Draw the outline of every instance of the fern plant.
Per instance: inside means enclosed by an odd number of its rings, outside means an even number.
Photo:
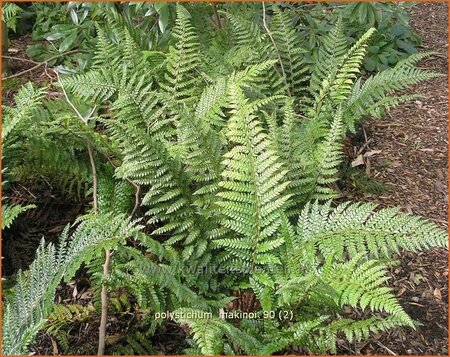
[[[413,97],[392,95],[394,91],[439,75],[414,66],[426,54],[416,55],[387,70],[364,79],[359,77],[362,61],[374,30],[370,30],[351,46],[345,39],[344,21],[340,20],[324,41],[316,64],[304,62],[301,38],[288,12],[275,8],[273,20],[263,24],[258,17],[239,12],[239,5],[230,5],[228,11],[220,11],[223,29],[197,35],[195,23],[205,11],[192,16],[178,4],[176,22],[168,51],[143,51],[127,29],[113,22],[106,27],[98,26],[98,42],[92,69],[86,73],[64,77],[62,83],[73,99],[99,109],[92,130],[83,133],[97,139],[96,157],[106,157],[99,182],[99,215],[90,216],[80,224],[96,226],[94,237],[110,242],[110,238],[129,237],[116,246],[107,283],[109,290],[125,288],[150,317],[147,335],[166,323],[163,319],[154,319],[155,314],[170,310],[173,319],[188,331],[189,354],[248,354],[265,355],[287,351],[294,346],[312,353],[336,352],[337,340],[343,337],[350,341],[366,340],[371,334],[401,326],[414,328],[417,324],[404,311],[387,284],[389,260],[393,253],[447,246],[447,236],[438,226],[423,219],[403,214],[397,209],[379,209],[373,204],[333,203],[341,161],[343,137],[364,117],[375,115]],[[40,318],[17,325],[20,310],[17,299],[6,308],[8,339],[6,352],[23,351],[49,310],[38,308]],[[134,196],[140,207],[132,213],[144,216],[145,229],[137,230],[117,214],[131,215],[131,184],[142,188],[142,197]],[[41,249],[30,275],[41,273],[37,266],[50,259],[54,246]],[[58,282],[66,273],[72,254],[67,254],[52,270],[65,272],[55,278]],[[100,286],[99,271],[101,260],[93,259],[89,267],[95,285]],[[241,291],[250,296],[255,303],[243,311],[244,304],[235,304]],[[21,276],[23,292],[33,287]],[[345,317],[348,308],[363,318]],[[49,286],[40,290],[51,291],[55,280],[49,280]],[[226,313],[237,313],[236,318],[228,319]],[[26,344],[18,336],[25,330]]]
[[[21,12],[23,12],[22,8],[16,4],[11,2],[6,2],[2,7],[2,19],[6,24],[7,28],[8,28],[16,32],[16,29],[17,23],[20,17]]]
[[[8,161],[12,161],[9,165],[15,166],[14,158],[16,157],[18,149],[17,137],[14,133],[25,125],[26,120],[31,114],[41,103],[44,93],[43,89],[37,90],[29,83],[20,89],[15,98],[16,107],[12,108],[5,106],[2,107],[3,112],[2,139],[2,158],[4,163],[6,163],[5,168],[2,169],[2,177],[8,177]],[[7,203],[3,203],[8,197],[2,196],[2,230],[9,227],[18,216],[25,211],[35,207],[33,204],[24,206],[16,204]],[[7,185],[8,181],[6,180],[1,182],[3,191]]]
[[[40,245],[34,261],[27,272],[19,272],[12,296],[4,305],[2,353],[6,355],[14,355],[27,353],[28,347],[52,310],[56,287],[62,280],[67,281],[71,279],[82,263],[90,261],[96,254],[100,254],[106,247],[113,247],[132,233],[135,228],[133,223],[121,216],[104,215],[84,216],[75,231],[69,236],[69,226],[67,226],[61,236],[59,246],[55,247],[52,243],[46,245],[43,239]],[[104,230],[107,224],[110,229]]]
[[[64,305],[55,305],[52,312],[48,317],[48,319],[45,325],[45,333],[55,338],[62,347],[63,352],[66,352],[70,350],[69,334],[73,327],[86,321],[91,317],[93,311],[93,307],[74,304],[72,305]]]

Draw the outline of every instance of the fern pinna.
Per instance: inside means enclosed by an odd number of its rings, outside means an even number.
[[[425,54],[414,55],[392,68],[363,79],[359,70],[374,30],[372,28],[351,46],[345,38],[345,24],[342,18],[324,40],[315,63],[306,62],[302,41],[288,10],[275,7],[267,26],[234,3],[220,13],[224,28],[198,34],[194,5],[177,5],[177,18],[169,48],[143,52],[121,23],[98,24],[98,43],[93,66],[87,73],[63,77],[62,84],[72,97],[87,107],[99,108],[94,120],[102,130],[86,129],[82,134],[95,140],[96,157],[102,164],[99,192],[100,214],[86,217],[74,233],[68,248],[57,254],[53,245],[42,245],[28,274],[20,273],[13,299],[5,302],[3,348],[5,354],[23,353],[48,315],[55,285],[66,273],[67,266],[81,263],[79,252],[89,249],[89,267],[95,283],[101,262],[97,257],[106,244],[115,248],[108,283],[109,289],[125,288],[149,316],[170,310],[175,321],[188,329],[189,354],[280,354],[294,346],[310,353],[335,353],[338,338],[359,342],[372,334],[400,326],[415,327],[417,323],[405,313],[388,285],[388,258],[402,250],[414,251],[447,246],[447,234],[431,222],[387,208],[381,209],[372,204],[332,202],[342,160],[342,139],[363,117],[376,115],[414,96],[393,96],[393,92],[438,75],[414,66]],[[253,316],[227,320],[223,314],[232,311],[238,290],[255,297]],[[122,217],[131,213],[133,186],[142,189],[135,196],[140,207],[132,213],[143,216],[144,231]],[[39,283],[37,279],[48,265],[57,275]],[[284,311],[292,312],[289,320],[264,317]],[[166,322],[158,318],[147,325],[148,334]],[[358,319],[344,315],[349,308],[365,317]],[[11,123],[4,126],[4,136],[15,129]],[[23,311],[30,299],[37,299],[37,303]],[[54,116],[52,122],[61,124],[61,116]],[[19,99],[15,111],[24,110]]]

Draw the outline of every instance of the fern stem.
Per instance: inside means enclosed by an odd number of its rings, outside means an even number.
[[[32,62],[37,63],[36,65],[28,69],[12,75],[1,78],[4,80],[15,78],[39,68],[44,65],[48,66],[48,63],[55,59],[71,54],[80,52],[80,50],[73,50],[53,56],[42,62]],[[6,58],[8,56],[1,56]]]
[[[135,204],[132,211],[130,215],[130,217],[134,217],[133,216],[138,208],[139,207],[141,191],[141,186],[135,184],[131,181],[128,182],[130,182],[134,185],[136,190],[135,193]]]
[[[222,29],[222,26],[219,14],[218,15],[217,7],[215,2],[210,3],[212,4],[213,11],[216,18],[217,26],[217,27],[219,30]]]
[[[286,87],[287,92],[290,97],[292,96],[287,82],[286,75],[283,63],[280,54],[279,50],[273,37],[267,25],[266,12],[265,2],[263,0],[262,4],[263,8],[263,25],[272,43],[277,54],[278,59],[282,73],[283,80]]]
[[[108,304],[108,295],[106,285],[107,284],[103,283],[101,293],[101,316],[99,329],[98,350],[97,355],[102,356],[104,355],[105,348],[106,332],[106,326],[107,318],[108,310],[107,312]],[[105,277],[109,274],[110,260],[111,254],[109,249],[105,249],[105,262],[103,265],[103,276]]]
[[[99,329],[98,350],[97,355],[101,356],[104,355],[106,336],[106,329],[108,301],[108,294],[106,284],[103,282],[101,293],[101,316]],[[93,153],[91,140],[88,137],[86,140],[89,159],[92,171],[93,179],[93,210],[96,214],[98,210],[98,183],[95,162]],[[60,79],[58,72],[54,71],[56,74],[66,100],[85,125],[87,125],[90,118],[94,112],[96,107],[95,106],[85,118],[70,100],[64,87]],[[110,261],[111,253],[109,249],[105,249],[105,261],[103,265],[103,275],[105,279],[109,273]]]

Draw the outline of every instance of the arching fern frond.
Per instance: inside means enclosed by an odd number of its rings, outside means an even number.
[[[69,226],[66,227],[61,236],[59,246],[55,247],[52,243],[46,245],[43,239],[36,253],[36,257],[27,272],[19,272],[16,285],[11,296],[4,305],[2,354],[8,355],[26,354],[28,345],[32,342],[37,333],[42,326],[52,309],[55,291],[57,286],[62,280],[66,281],[72,277],[83,262],[87,262],[94,256],[103,252],[104,248],[111,248],[119,242],[129,236],[135,228],[133,223],[121,216],[99,215],[85,216],[74,232],[69,236]]]
[[[32,112],[41,104],[45,93],[45,88],[36,89],[30,82],[23,86],[22,86],[14,98],[15,103],[15,107],[3,107],[2,138],[3,148],[5,148],[6,141],[13,130],[19,125],[31,117]]]
[[[412,320],[406,313],[400,305],[392,291],[392,288],[387,287],[385,283],[389,278],[387,268],[377,260],[368,260],[362,259],[364,253],[356,256],[344,264],[325,264],[323,270],[322,279],[337,291],[339,299],[338,304],[341,306],[348,305],[354,308],[359,307],[363,310],[368,306],[372,312],[384,312],[394,317],[399,325],[403,325],[411,327],[415,326]]]
[[[415,66],[417,62],[429,56],[433,55],[433,53],[423,53],[412,55],[406,59],[397,63],[395,67],[387,69],[369,77],[364,81],[360,78],[353,87],[351,95],[345,104],[344,111],[346,119],[346,125],[350,130],[354,131],[354,125],[365,115],[369,115],[379,117],[387,110],[403,102],[412,100],[418,97],[417,95],[410,95],[392,96],[393,92],[401,90],[415,84],[440,76],[440,74],[416,68]]]
[[[376,205],[368,203],[344,203],[331,210],[329,204],[322,206],[315,203],[306,206],[299,218],[297,232],[299,240],[297,244],[301,242],[313,242],[317,245],[320,252],[324,257],[333,256],[337,259],[342,259],[346,251],[351,257],[364,253],[371,257],[389,257],[393,252],[397,252],[401,249],[412,251],[418,251],[434,247],[447,247],[447,234],[436,225],[420,217],[406,215],[393,208],[387,208],[376,211]]]
[[[1,229],[9,228],[13,221],[22,213],[28,210],[37,207],[34,205],[28,205],[24,206],[16,204],[8,204],[2,203],[2,225]]]

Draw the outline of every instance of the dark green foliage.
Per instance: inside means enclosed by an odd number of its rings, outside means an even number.
[[[363,62],[364,70],[368,72],[376,72],[393,66],[399,61],[417,52],[417,48],[421,43],[421,39],[412,29],[409,23],[409,15],[406,8],[415,5],[411,3],[385,2],[353,2],[348,4],[332,3],[318,3],[312,6],[308,4],[288,4],[286,11],[294,13],[299,27],[303,29],[300,35],[310,53],[307,57],[313,63],[323,43],[327,33],[339,17],[346,20],[345,31],[347,41],[354,42],[365,32],[372,27],[376,30]]]
[[[94,310],[92,306],[72,305],[66,305],[58,304],[53,307],[52,313],[48,316],[48,320],[45,324],[45,333],[55,338],[61,347],[63,353],[67,353],[70,349],[69,334],[71,330],[89,319],[93,314]]]

